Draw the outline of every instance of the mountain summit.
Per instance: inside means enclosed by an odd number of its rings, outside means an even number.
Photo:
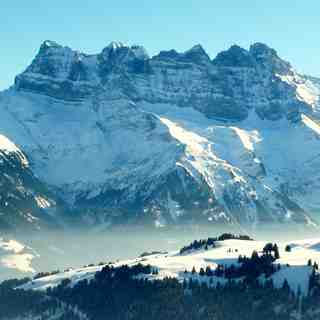
[[[0,94],[0,134],[17,148],[8,148],[8,143],[0,143],[0,179],[3,187],[0,191],[0,225],[8,229],[26,225],[33,228],[77,222],[81,225],[148,224],[159,226],[187,223],[236,224],[258,226],[262,223],[287,223],[316,224],[314,214],[320,207],[318,199],[320,157],[319,152],[319,79],[298,74],[290,64],[279,57],[275,50],[261,43],[253,44],[248,51],[236,45],[218,54],[212,61],[200,44],[182,53],[173,50],[163,51],[151,58],[143,46],[113,42],[98,54],[88,55],[50,41],[44,41],[34,59],[24,72],[16,77],[14,86]]]

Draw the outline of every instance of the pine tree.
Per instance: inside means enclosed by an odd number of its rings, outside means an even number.
[[[290,292],[290,287],[288,282],[287,279],[284,279],[283,286],[282,284],[282,288],[288,295]]]
[[[267,254],[271,254],[271,253],[273,250],[273,245],[272,243],[268,243],[264,246],[263,251],[263,252]]]
[[[273,248],[274,254],[275,261],[276,260],[280,258],[279,250],[277,244],[274,244]]]
[[[297,298],[300,299],[302,292],[301,291],[301,287],[302,286],[298,285],[297,294]]]
[[[255,249],[252,253],[251,258],[251,260],[255,261],[259,260],[259,256],[257,251]]]
[[[210,277],[214,274],[213,273],[209,265],[208,267],[207,265],[206,270],[206,275]]]
[[[183,284],[183,288],[186,289],[188,288],[188,284],[186,279],[184,277]]]
[[[316,281],[316,272],[314,268],[313,268],[312,272],[309,278],[308,291],[310,295],[311,293],[311,292],[315,285]]]

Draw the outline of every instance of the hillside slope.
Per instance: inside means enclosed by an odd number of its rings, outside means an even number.
[[[205,270],[208,265],[214,271],[218,265],[229,266],[239,266],[238,257],[241,256],[251,257],[254,250],[260,254],[268,241],[240,240],[215,241],[215,246],[202,247],[198,249],[194,249],[181,253],[178,251],[167,253],[155,253],[145,254],[135,259],[121,261],[108,265],[116,268],[124,265],[133,266],[139,264],[146,265],[150,265],[158,271],[156,274],[146,276],[150,280],[170,278],[176,278],[181,282],[192,279],[214,285],[218,282],[222,284],[228,282],[227,278],[214,276],[202,276],[198,274],[201,268]],[[307,294],[309,277],[312,271],[312,267],[307,265],[309,259],[319,264],[320,262],[320,239],[296,240],[295,241],[277,242],[279,249],[280,258],[273,263],[276,265],[281,264],[281,269],[270,276],[273,281],[275,287],[281,288],[285,279],[287,280],[292,290],[297,292],[298,288],[302,293]],[[70,270],[66,272],[33,280],[21,287],[26,290],[32,289],[37,290],[42,290],[59,285],[65,279],[70,279],[73,285],[84,279],[88,280],[93,279],[96,272],[101,270],[107,265],[99,265]],[[287,246],[291,248],[290,252],[285,251]],[[266,279],[263,274],[260,279],[263,281]],[[197,273],[191,273],[194,267]]]

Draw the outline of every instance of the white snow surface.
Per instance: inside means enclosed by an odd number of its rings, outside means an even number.
[[[175,140],[171,138],[166,127],[125,100],[100,101],[98,108],[92,100],[74,103],[56,100],[48,97],[27,93],[17,92],[10,90],[3,95],[2,103],[3,107],[0,119],[0,132],[6,133],[7,139],[0,140],[6,149],[14,150],[13,144],[9,144],[9,139],[16,142],[30,160],[33,172],[43,181],[56,189],[62,190],[61,196],[71,203],[77,194],[84,191],[96,196],[106,185],[119,189],[129,187],[133,190],[145,181],[159,176],[174,168],[176,159],[182,151]]]
[[[181,254],[177,251],[169,253],[157,254],[118,262],[112,265],[115,267],[126,265],[132,266],[139,263],[146,265],[150,265],[158,269],[159,275],[148,276],[150,280],[155,279],[162,279],[166,277],[173,277],[183,281],[183,279],[196,278],[200,281],[210,282],[215,285],[218,282],[223,283],[227,280],[223,278],[192,275],[191,271],[193,267],[199,272],[200,268],[205,268],[209,266],[214,270],[218,264],[228,265],[237,264],[238,255],[246,256],[250,257],[254,250],[261,252],[264,246],[268,241],[227,240],[216,242],[216,247],[211,247],[207,250],[194,250]],[[320,263],[320,239],[308,239],[304,240],[281,242],[277,242],[279,247],[280,259],[274,263],[281,263],[281,270],[272,275],[273,280],[276,287],[281,287],[286,278],[293,290],[298,290],[299,286],[303,293],[307,293],[308,283],[308,279],[311,272],[311,267],[306,266],[309,258],[314,262]],[[63,279],[70,278],[73,284],[84,279],[92,279],[97,271],[99,271],[105,266],[95,266],[69,270],[70,271],[34,280],[22,286],[25,289],[45,290],[46,288],[58,285]],[[288,245],[292,246],[291,252],[286,252],[284,248]],[[261,281],[265,278],[261,276]]]
[[[85,192],[88,198],[95,196],[107,188],[123,189],[129,188],[128,197],[132,196],[148,182],[156,185],[159,177],[167,175],[180,165],[201,183],[204,179],[210,188],[214,198],[224,205],[223,195],[229,191],[231,199],[236,191],[241,196],[244,209],[237,219],[256,225],[260,222],[255,201],[259,200],[266,205],[270,214],[276,222],[279,217],[290,220],[292,215],[274,196],[274,192],[279,192],[281,186],[286,185],[290,196],[307,212],[316,211],[320,206],[318,192],[320,185],[320,174],[318,169],[320,165],[320,126],[308,115],[302,115],[302,121],[294,124],[284,119],[276,121],[261,120],[253,110],[246,120],[239,122],[224,122],[207,119],[202,113],[191,108],[183,108],[170,104],[141,102],[134,104],[125,99],[87,100],[80,102],[68,102],[30,93],[18,92],[13,89],[5,92],[0,96],[2,107],[0,122],[0,147],[20,154],[27,164],[27,157],[36,176],[56,190],[61,190],[59,195],[72,205],[77,195]],[[172,212],[176,217],[180,212]]]
[[[185,154],[178,162],[185,167],[196,176],[200,175],[204,177],[217,198],[221,198],[226,186],[234,182],[239,182],[243,190],[254,200],[259,199],[269,203],[270,208],[277,206],[277,201],[273,199],[272,192],[279,190],[279,186],[283,184],[289,184],[294,200],[304,208],[311,211],[319,205],[318,195],[320,175],[318,169],[320,165],[319,139],[320,135],[320,126],[307,115],[302,114],[302,121],[295,124],[290,123],[286,120],[270,121],[261,120],[253,111],[245,121],[237,123],[223,123],[208,119],[200,113],[190,108],[180,108],[165,104],[157,105],[143,104],[142,108],[158,116],[161,121],[168,127],[172,136],[186,146]],[[254,206],[249,203],[247,214],[253,222],[257,222]]]
[[[292,75],[277,75],[281,80],[296,88],[296,95],[298,99],[307,103],[311,107],[313,111],[318,111],[319,105],[320,89],[318,84],[308,79],[306,79],[302,76],[294,72]]]
[[[23,166],[27,167],[29,164],[28,160],[21,150],[10,140],[4,135],[2,134],[0,134],[0,150],[7,154],[14,153],[18,156]]]

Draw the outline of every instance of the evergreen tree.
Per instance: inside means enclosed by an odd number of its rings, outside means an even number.
[[[263,251],[263,252],[267,254],[271,254],[272,250],[273,252],[273,247],[274,247],[272,243],[268,243],[264,246]]]
[[[290,245],[286,245],[285,250],[287,252],[291,252],[291,246]]]
[[[288,295],[290,292],[290,287],[288,282],[287,279],[284,279],[283,285],[282,286],[282,290],[286,292]]]
[[[308,291],[309,294],[311,294],[313,288],[315,287],[316,283],[316,272],[314,268],[313,267],[312,272],[309,278]]]
[[[259,256],[257,251],[255,249],[252,253],[251,258],[252,261],[256,261],[259,260]]]
[[[280,258],[279,250],[277,244],[274,244],[273,248],[274,254],[275,261],[276,260]]]
[[[206,275],[210,277],[213,276],[213,273],[210,267],[211,266],[207,266],[206,269]]]

